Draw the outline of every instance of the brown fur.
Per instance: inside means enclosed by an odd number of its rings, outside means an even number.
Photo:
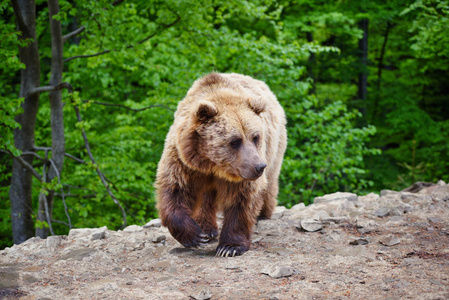
[[[284,112],[273,94],[265,83],[244,75],[212,73],[196,81],[188,92],[186,97],[179,103],[174,122],[167,136],[164,150],[158,169],[156,184],[158,207],[163,226],[167,226],[173,237],[186,247],[196,246],[208,239],[214,239],[218,234],[216,215],[217,211],[223,211],[224,219],[217,250],[239,255],[249,249],[252,229],[258,218],[270,218],[276,205],[276,199],[278,191],[278,178],[286,145],[286,121]]]

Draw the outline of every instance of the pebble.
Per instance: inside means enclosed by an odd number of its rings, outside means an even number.
[[[301,220],[300,224],[300,228],[306,231],[311,232],[315,232],[320,230],[323,228],[323,224],[321,221],[314,219],[304,219],[306,220]]]
[[[154,219],[150,221],[143,226],[143,228],[160,227],[162,226],[161,219]]]
[[[369,241],[365,239],[357,239],[355,240],[350,242],[349,244],[352,245],[365,245],[369,243]]]
[[[193,298],[193,299],[200,300],[206,300],[211,298],[212,297],[212,293],[209,287],[198,287],[200,288],[196,289],[192,295],[189,296]]]
[[[290,276],[293,274],[294,270],[292,267],[288,266],[279,266],[281,267],[273,266],[266,266],[268,267],[264,267],[261,271],[262,274],[266,274],[273,278],[289,277]]]
[[[379,240],[379,242],[383,245],[390,247],[396,245],[400,243],[400,241],[397,237],[390,235]]]
[[[152,242],[155,243],[159,243],[166,240],[166,236],[165,235],[161,235],[159,236],[158,236],[152,239]]]
[[[379,217],[385,217],[389,215],[390,213],[390,209],[386,207],[382,207],[380,208],[374,212],[374,216],[375,215]]]
[[[314,199],[314,203],[316,204],[320,203],[324,203],[338,200],[342,200],[346,199],[353,202],[357,201],[357,195],[352,193],[340,192],[335,192],[337,193],[328,194],[321,197],[317,197]]]

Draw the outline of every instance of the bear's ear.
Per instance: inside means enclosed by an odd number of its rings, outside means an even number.
[[[196,115],[197,119],[201,122],[204,122],[212,118],[218,114],[218,111],[214,104],[208,101],[201,101],[198,106],[197,110],[196,111]]]
[[[261,99],[250,98],[249,100],[248,98],[248,103],[251,109],[258,115],[264,111],[265,111],[266,102]]]

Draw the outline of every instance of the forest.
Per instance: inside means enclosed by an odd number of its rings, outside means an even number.
[[[402,189],[417,181],[449,180],[449,0],[396,0],[388,1],[256,0],[250,1],[224,0],[102,0],[96,1],[74,0],[0,0],[0,11],[0,249],[22,242],[33,236],[45,237],[56,234],[67,234],[70,228],[107,226],[114,231],[132,223],[141,225],[156,217],[154,184],[157,165],[178,103],[197,78],[214,71],[242,73],[266,82],[283,106],[288,118],[288,145],[281,173],[278,203],[288,207],[301,202],[309,205],[316,196],[339,191],[366,193],[387,189]]]

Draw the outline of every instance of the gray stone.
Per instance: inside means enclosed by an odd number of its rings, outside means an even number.
[[[292,209],[289,210],[295,210],[293,211],[298,210],[302,210],[306,208],[306,207],[304,203],[301,203],[297,204],[290,208]]]
[[[277,206],[271,217],[271,219],[276,220],[276,219],[280,219],[283,215],[286,210],[287,209],[283,206]]]
[[[162,226],[161,219],[154,219],[150,221],[143,226],[143,228],[160,227]]]
[[[396,237],[392,235],[389,235],[379,240],[380,243],[386,246],[390,247],[396,245],[400,243],[400,240]]]
[[[376,223],[372,220],[366,219],[359,217],[358,217],[356,221],[356,224],[357,228],[367,228],[376,225]]]
[[[97,232],[101,230],[105,231],[107,230],[107,226],[104,226],[100,228],[92,228],[94,229],[89,228],[85,228],[71,229],[69,232],[68,238],[70,239],[89,238],[92,234]]]
[[[211,298],[212,297],[212,293],[209,287],[205,286],[207,287],[200,287],[195,290],[193,294],[189,295],[194,299],[199,300],[206,300]]]
[[[266,274],[273,278],[289,277],[290,276],[293,274],[294,270],[292,267],[288,266],[279,266],[281,267],[275,266],[265,266],[261,271],[262,274]]]
[[[309,232],[313,232],[321,230],[323,228],[323,224],[321,221],[314,219],[304,219],[306,220],[301,220],[300,224],[300,228],[304,230]]]
[[[375,215],[379,217],[385,217],[389,215],[390,213],[390,209],[386,207],[382,207],[378,209],[374,212],[374,216]]]
[[[104,239],[106,236],[106,230],[105,228],[101,228],[97,230],[92,233],[92,235],[91,239],[93,240],[97,240]]]
[[[395,196],[400,194],[399,192],[386,189],[380,191],[380,197],[383,197],[388,195],[389,196]]]
[[[264,251],[266,251],[270,253],[276,253],[280,255],[286,255],[294,253],[294,252],[288,249],[279,247],[272,247],[274,248],[269,248]]]
[[[438,223],[442,222],[441,219],[440,219],[436,217],[428,217],[428,221],[432,223]]]
[[[81,261],[86,257],[97,251],[96,249],[88,248],[82,248],[80,249],[76,249],[71,251],[66,255],[63,256],[59,259],[64,260],[70,260]]]
[[[339,224],[345,222],[346,222],[349,220],[345,217],[329,217],[324,219],[323,218],[323,223],[334,223]]]
[[[46,240],[46,246],[49,248],[54,248],[60,245],[62,241],[62,236],[48,236]]]
[[[140,226],[136,225],[130,225],[123,229],[124,232],[137,232],[142,230],[144,229]]]
[[[152,239],[152,242],[155,243],[159,243],[166,240],[166,236],[165,235],[161,235],[159,236],[158,236]]]
[[[349,244],[352,245],[365,245],[369,243],[369,241],[365,239],[357,239],[355,240],[350,242]]]
[[[330,202],[338,200],[342,200],[346,199],[349,201],[353,201],[353,202],[357,201],[357,195],[352,193],[339,192],[335,192],[337,193],[328,194],[321,197],[317,197],[313,200],[315,204],[322,203]]]
[[[323,210],[319,210],[321,211],[316,212],[314,216],[315,219],[322,220],[330,218],[329,214],[325,211]]]

